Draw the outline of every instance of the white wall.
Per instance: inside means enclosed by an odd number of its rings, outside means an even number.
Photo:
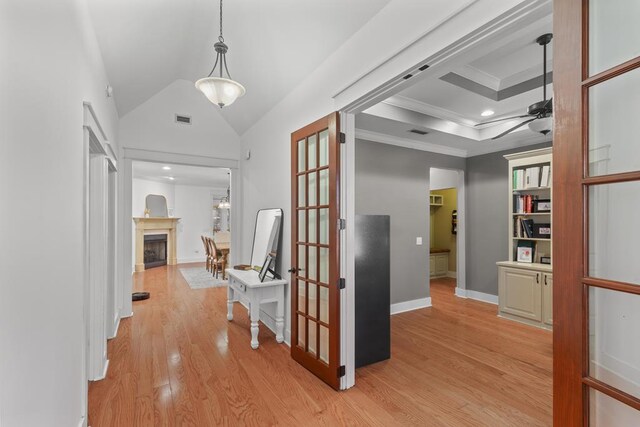
[[[195,262],[203,262],[203,248],[200,236],[204,234],[211,235],[213,222],[212,210],[214,201],[219,201],[221,197],[226,195],[226,188],[215,188],[204,186],[178,185],[142,179],[133,179],[132,186],[132,216],[144,216],[145,198],[148,194],[156,194],[166,196],[168,209],[173,209],[173,216],[181,218],[177,226],[177,253],[178,263]],[[131,238],[132,252],[135,256],[135,238]],[[132,221],[132,232],[135,237],[135,225]],[[131,259],[135,265],[135,258]]]
[[[442,189],[455,188],[458,186],[458,173],[456,170],[452,170],[435,168],[430,168],[430,191],[438,190]]]
[[[91,101],[111,143],[117,145],[117,117],[113,101],[103,95],[107,80],[84,0],[39,1],[35,0],[3,0],[0,4],[0,147],[0,231],[3,240],[0,249],[0,423],[3,427],[22,426],[77,426],[82,415],[83,283],[83,101]]]
[[[176,186],[170,183],[164,183],[155,181],[140,179],[133,179],[132,186],[132,216],[137,217],[143,217],[146,205],[145,204],[146,195],[152,194],[165,196],[167,200],[167,205],[168,209],[175,209],[175,200]]]
[[[135,109],[120,119],[120,139],[122,147],[133,148],[175,153],[205,156],[228,159],[238,159],[240,154],[240,138],[220,114],[219,108],[211,103],[194,87],[193,83],[185,80],[177,80],[172,83]],[[175,113],[192,117],[192,125],[175,123]]]
[[[207,187],[187,186],[175,185],[175,207],[174,216],[181,218],[177,228],[178,259],[178,263],[193,262],[204,262],[204,250],[200,235],[212,235],[213,217],[212,213],[213,205],[213,200],[219,201],[219,198],[226,193],[226,189],[214,189]]]
[[[243,180],[243,230],[251,230],[256,211],[261,208],[280,207],[284,209],[282,267],[285,272],[290,264],[291,209],[290,204],[290,136],[292,132],[354,101],[449,45],[518,4],[518,0],[434,0],[427,2],[415,0],[393,0],[328,58],[310,75],[241,137],[243,150],[251,149],[251,160],[242,160]],[[245,233],[242,256],[248,260],[250,247],[246,242],[251,233]],[[289,303],[287,299],[286,332],[288,338],[290,327]],[[337,93],[338,102],[331,97]],[[424,37],[419,46],[415,42]],[[468,6],[461,14],[457,13]]]

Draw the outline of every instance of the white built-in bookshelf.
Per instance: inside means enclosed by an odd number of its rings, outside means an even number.
[[[499,312],[501,316],[545,328],[550,329],[552,325],[552,289],[553,285],[552,266],[552,208],[553,204],[552,189],[552,148],[505,155],[509,163],[508,196],[508,260],[498,262],[499,300]]]

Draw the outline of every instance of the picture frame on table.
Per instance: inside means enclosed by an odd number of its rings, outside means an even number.
[[[261,269],[260,268],[259,276],[260,282],[264,282],[267,277],[267,273],[271,272],[273,273],[271,267],[274,258],[270,252],[266,257]]]

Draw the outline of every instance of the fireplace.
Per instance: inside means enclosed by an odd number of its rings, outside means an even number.
[[[167,234],[154,234],[152,235],[144,235],[144,265],[145,269],[161,266],[167,264]]]

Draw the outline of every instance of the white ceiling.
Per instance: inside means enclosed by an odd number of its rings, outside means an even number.
[[[337,48],[387,4],[390,0],[269,0],[234,0],[223,3],[224,36],[229,48],[227,59],[231,76],[246,87],[248,93],[233,105],[223,108],[222,115],[240,135],[245,131],[319,65]],[[90,10],[110,82],[113,87],[119,116],[123,116],[177,79],[194,81],[209,74],[214,62],[213,44],[217,39],[219,29],[218,0],[89,0]]]
[[[212,188],[227,188],[229,185],[229,170],[224,168],[216,168],[189,166],[164,163],[158,163],[134,161],[132,164],[133,174],[133,178],[159,182],[175,185],[204,186]],[[164,170],[163,167],[168,167],[172,169]],[[168,178],[173,176],[173,180]]]
[[[356,118],[356,125],[361,137],[367,136],[371,139],[384,140],[383,135],[389,135],[396,141],[397,145],[435,147],[436,151],[457,155],[469,156],[547,141],[551,138],[532,131],[525,125],[511,134],[496,140],[490,139],[526,119],[520,119],[483,126],[476,126],[479,122],[526,114],[527,106],[543,100],[542,84],[531,80],[543,76],[543,50],[535,41],[538,36],[552,31],[552,18],[550,14],[543,18],[497,36],[451,58],[435,67],[430,68],[410,80],[416,80],[412,85],[408,82],[397,92],[382,102],[372,107]],[[552,70],[552,41],[547,53],[547,72]],[[430,132],[423,136],[410,133],[409,129],[418,129]],[[493,110],[495,115],[482,118],[481,113],[486,110]],[[553,85],[547,84],[547,99],[552,95]]]

